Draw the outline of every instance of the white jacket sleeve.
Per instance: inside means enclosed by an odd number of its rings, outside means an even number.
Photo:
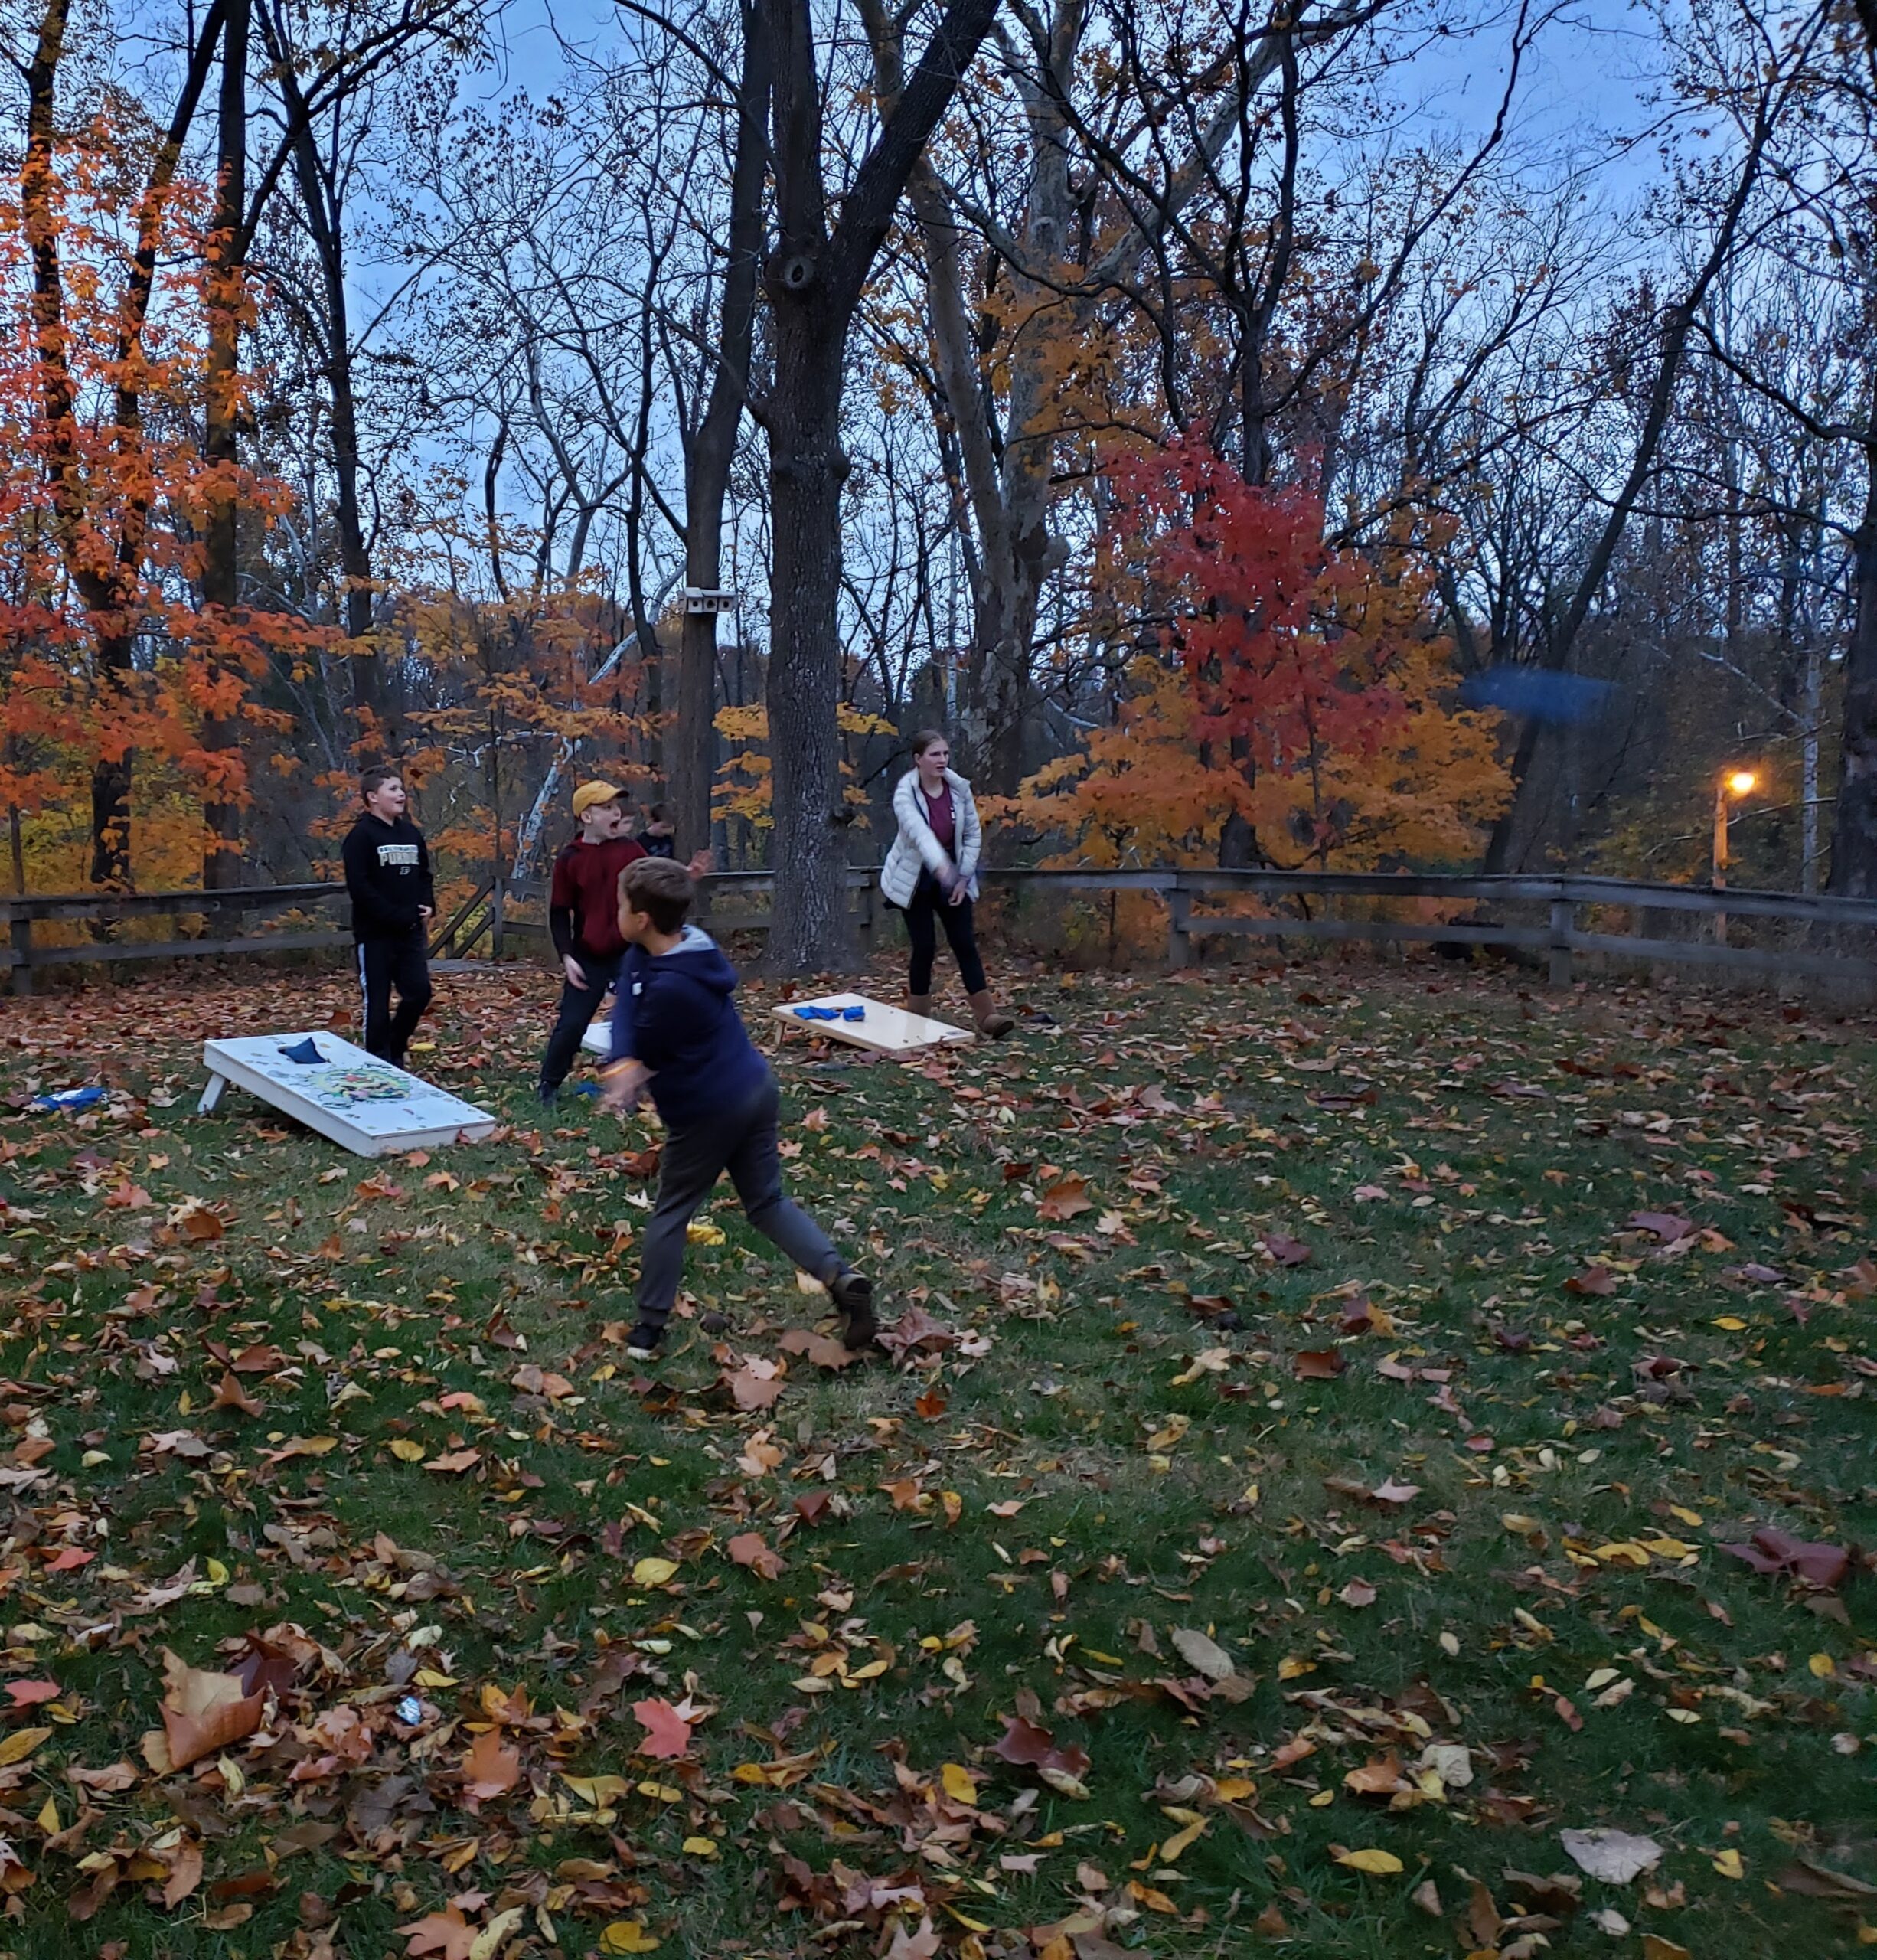
[[[950,778],[954,804],[955,861],[959,875],[968,885],[976,877],[981,848],[981,828],[971,790],[963,779],[954,776]]]
[[[953,868],[952,861],[932,831],[922,808],[916,771],[903,777],[894,794],[894,808],[900,839],[913,848],[928,871],[941,880]]]

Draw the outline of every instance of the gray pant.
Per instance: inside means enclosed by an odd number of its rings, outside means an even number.
[[[663,1328],[671,1313],[682,1273],[687,1225],[710,1194],[720,1174],[727,1170],[749,1221],[801,1269],[826,1282],[845,1264],[830,1240],[805,1214],[783,1195],[778,1148],[779,1091],[772,1079],[744,1104],[667,1134],[663,1148],[658,1198],[645,1233],[638,1299],[638,1318],[650,1327]]]

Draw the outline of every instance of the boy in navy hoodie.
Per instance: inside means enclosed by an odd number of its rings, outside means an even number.
[[[871,1348],[876,1335],[871,1282],[849,1265],[815,1223],[782,1194],[778,1141],[779,1090],[765,1060],[751,1042],[731,997],[738,983],[735,970],[707,934],[684,922],[694,894],[690,873],[671,860],[649,857],[628,865],[619,876],[619,929],[628,948],[618,980],[602,1108],[623,1112],[648,1091],[666,1129],[658,1197],[644,1236],[636,1324],[628,1337],[628,1354],[640,1361],[655,1357],[677,1297],[690,1222],[726,1169],[751,1224],[828,1289],[840,1313],[842,1341],[851,1350]]]

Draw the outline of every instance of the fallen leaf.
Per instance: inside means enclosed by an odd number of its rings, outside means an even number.
[[[1086,1196],[1089,1180],[1079,1175],[1068,1176],[1047,1187],[1037,1206],[1038,1217],[1053,1222],[1062,1222],[1093,1207],[1093,1201]]]
[[[247,1694],[241,1681],[234,1675],[192,1668],[171,1651],[164,1650],[165,1693],[160,1707],[169,1769],[180,1769],[254,1733],[261,1723],[265,1694]]]
[[[753,1570],[761,1579],[773,1580],[785,1570],[785,1563],[779,1553],[769,1546],[760,1534],[753,1531],[736,1534],[728,1540],[726,1549],[734,1563]]]
[[[1679,1214],[1641,1210],[1631,1214],[1628,1221],[1629,1228],[1651,1234],[1663,1243],[1674,1243],[1692,1236],[1695,1230],[1693,1222]]]
[[[1813,1586],[1833,1590],[1841,1585],[1849,1568],[1849,1553],[1844,1547],[1800,1540],[1781,1530],[1769,1528],[1755,1531],[1746,1544],[1722,1544],[1719,1548],[1744,1561],[1756,1571],[1769,1576],[1782,1575],[1799,1578]]]
[[[1293,1357],[1293,1371],[1298,1378],[1307,1380],[1333,1379],[1343,1374],[1347,1367],[1347,1359],[1340,1349],[1301,1351]]]
[[[690,1723],[668,1701],[661,1698],[651,1698],[633,1703],[632,1712],[647,1733],[638,1753],[656,1759],[678,1759],[687,1754],[691,1737]]]
[[[641,1922],[636,1920],[614,1921],[604,1928],[599,1937],[599,1951],[608,1955],[630,1955],[656,1952],[661,1942],[646,1935]]]
[[[465,1792],[480,1802],[504,1795],[514,1787],[521,1774],[520,1752],[506,1745],[499,1730],[491,1730],[477,1737],[466,1753],[462,1766]]]
[[[1394,1854],[1379,1849],[1343,1850],[1334,1853],[1334,1861],[1340,1866],[1372,1875],[1386,1876],[1399,1874],[1405,1869],[1401,1859]]]
[[[862,1357],[856,1351],[849,1350],[841,1341],[805,1329],[790,1329],[783,1334],[779,1344],[783,1351],[801,1356],[814,1366],[837,1370],[847,1367]]]
[[[1056,1745],[1053,1733],[1020,1716],[1007,1718],[1004,1734],[992,1746],[992,1753],[1013,1766],[1035,1767],[1040,1771],[1054,1770],[1079,1779],[1090,1766],[1090,1758],[1078,1745]]]
[[[433,1912],[418,1921],[395,1929],[396,1932],[407,1938],[406,1953],[414,1960],[422,1960],[422,1956],[436,1955],[442,1960],[469,1960],[478,1930],[467,1922],[460,1909],[452,1906],[440,1912]]]
[[[162,1893],[165,1908],[172,1909],[194,1891],[201,1881],[204,1871],[204,1859],[201,1846],[193,1840],[185,1838],[176,1848]]]
[[[1581,1830],[1565,1830],[1559,1833],[1559,1841],[1565,1852],[1585,1874],[1614,1884],[1628,1883],[1641,1873],[1653,1869],[1664,1854],[1663,1847],[1652,1839],[1634,1835],[1615,1829],[1598,1827]]]
[[[1177,1628],[1170,1635],[1174,1646],[1190,1665],[1207,1680],[1217,1682],[1234,1675],[1236,1668],[1232,1657],[1204,1633],[1193,1629]]]
[[[729,1385],[736,1406],[749,1413],[770,1408],[781,1396],[785,1383],[773,1364],[751,1362],[729,1377]]]

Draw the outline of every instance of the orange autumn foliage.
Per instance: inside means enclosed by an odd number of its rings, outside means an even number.
[[[174,185],[155,201],[134,194],[135,144],[100,117],[30,154],[18,182],[0,191],[0,804],[52,825],[89,822],[93,768],[135,757],[162,779],[164,802],[180,783],[198,802],[246,802],[246,763],[239,749],[204,742],[204,724],[216,718],[263,729],[287,725],[258,697],[272,664],[310,652],[328,636],[291,616],[243,610],[208,617],[197,606],[204,519],[214,498],[233,495],[244,511],[270,525],[290,505],[285,485],[253,472],[208,462],[199,436],[208,380],[203,332],[201,192]],[[150,800],[140,796],[135,828],[147,833]],[[154,269],[139,263],[140,233]],[[139,847],[139,870],[157,869]]]
[[[1111,466],[1121,498],[1118,520],[1104,545],[1115,586],[1155,616],[1158,649],[1134,658],[1112,725],[1088,733],[1081,750],[1049,763],[994,813],[1066,839],[1056,864],[1214,864],[1230,818],[1246,827],[1261,862],[1354,870],[1469,855],[1510,792],[1497,750],[1493,717],[1458,708],[1447,643],[1429,631],[1425,580],[1396,551],[1380,563],[1324,543],[1321,502],[1305,490],[1250,486],[1196,437]]]

